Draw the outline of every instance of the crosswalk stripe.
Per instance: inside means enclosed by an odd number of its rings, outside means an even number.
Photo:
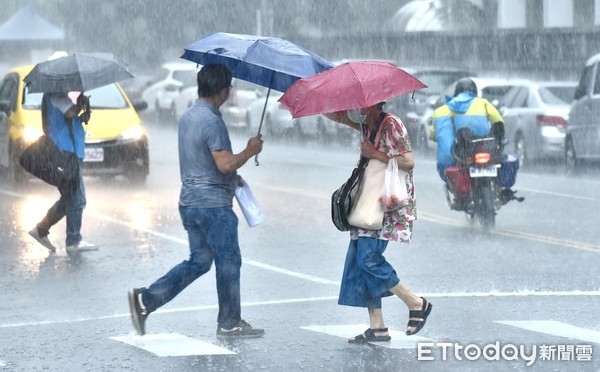
[[[235,355],[236,353],[227,349],[202,341],[179,334],[175,333],[167,334],[152,334],[143,336],[133,335],[110,337],[111,339],[143,349],[160,357],[175,356],[206,355]]]
[[[370,344],[392,349],[416,349],[418,342],[433,342],[431,339],[419,336],[408,336],[402,331],[396,331],[389,328],[389,333],[391,337],[391,341],[387,342],[370,342]],[[299,327],[302,329],[320,333],[324,333],[330,335],[347,339],[356,335],[363,333],[369,326],[365,324],[355,324],[351,325],[342,325],[320,326],[311,326]]]
[[[565,323],[556,321],[532,320],[534,321],[494,321],[497,323],[532,331],[561,337],[569,338],[594,343],[600,344],[600,332],[579,327]]]

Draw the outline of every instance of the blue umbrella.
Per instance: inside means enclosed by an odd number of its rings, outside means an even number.
[[[284,92],[297,80],[307,77],[334,67],[332,63],[322,58],[313,52],[296,45],[282,38],[224,33],[214,33],[186,47],[184,54],[180,57],[203,65],[213,63],[224,64],[231,70],[234,77],[269,88]]]
[[[322,58],[313,52],[301,47],[281,38],[225,33],[215,33],[185,47],[185,51],[181,58],[203,65],[215,63],[225,65],[231,70],[233,77],[260,85],[269,88],[258,132],[260,133],[270,91],[272,89],[284,92],[296,81],[302,78],[310,76],[334,67],[332,63]]]

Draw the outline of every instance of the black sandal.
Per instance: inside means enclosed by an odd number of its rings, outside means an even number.
[[[419,318],[422,320],[409,320],[407,327],[413,327],[414,329],[411,333],[408,329],[405,334],[409,336],[416,334],[423,328],[430,313],[432,308],[432,304],[428,302],[425,298],[421,297],[423,301],[421,310],[413,310],[409,311],[409,318]]]
[[[379,342],[383,342],[390,341],[391,337],[389,335],[385,336],[376,336],[375,333],[378,332],[388,332],[388,328],[384,328],[374,329],[368,328],[367,330],[351,339],[347,339],[349,343],[358,343]]]

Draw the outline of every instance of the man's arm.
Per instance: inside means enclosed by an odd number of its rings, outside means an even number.
[[[501,143],[503,142],[505,133],[504,124],[503,118],[497,109],[490,103],[487,101],[483,103],[486,105],[486,111],[488,115],[488,118],[491,124],[491,132],[494,137]]]
[[[435,130],[435,126],[436,116],[437,118],[436,112],[434,112],[431,118],[431,124],[429,130],[429,139],[433,141],[433,142],[437,142],[437,139]]]
[[[225,150],[213,151],[212,155],[219,170],[220,171],[225,174],[232,172],[240,168],[252,157],[258,154],[262,151],[263,141],[261,138],[260,134],[249,139],[247,147],[238,154],[234,154],[230,151]]]

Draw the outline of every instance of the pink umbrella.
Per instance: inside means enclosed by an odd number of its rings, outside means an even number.
[[[296,81],[284,94],[278,101],[288,108],[294,118],[323,113],[328,113],[356,108],[368,107],[408,92],[428,87],[411,75],[389,62],[369,61],[362,62],[351,62],[340,65],[332,69]]]

